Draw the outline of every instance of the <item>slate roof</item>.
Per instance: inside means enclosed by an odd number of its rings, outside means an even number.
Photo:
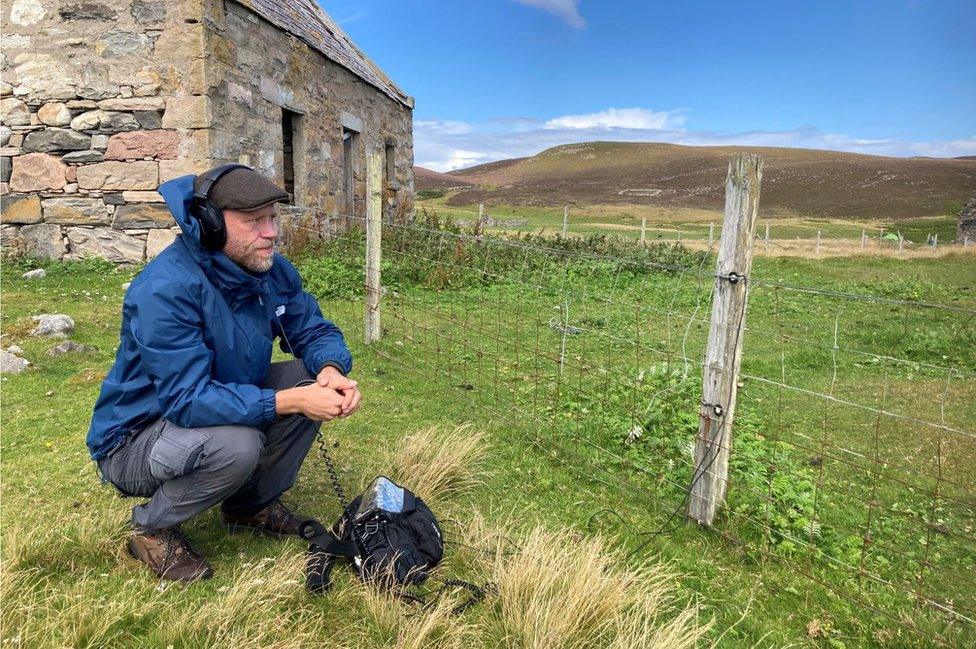
[[[414,105],[413,99],[406,94],[363,53],[314,0],[234,0],[271,23],[298,38],[329,59],[345,68],[396,101],[412,109]]]

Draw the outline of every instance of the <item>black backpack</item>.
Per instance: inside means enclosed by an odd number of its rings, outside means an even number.
[[[375,478],[368,488],[345,507],[343,513],[330,532],[314,519],[305,520],[300,527],[300,535],[310,542],[306,564],[306,584],[309,591],[316,594],[327,592],[331,584],[331,572],[337,557],[348,558],[359,577],[365,581],[396,590],[404,586],[420,586],[426,581],[431,570],[441,562],[444,552],[444,540],[438,521],[423,500],[383,475]]]

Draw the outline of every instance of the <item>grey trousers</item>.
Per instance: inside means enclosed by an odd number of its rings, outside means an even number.
[[[183,428],[161,418],[133,435],[97,464],[103,480],[111,483],[125,496],[149,498],[148,502],[135,506],[132,512],[132,524],[136,528],[152,532],[178,525],[220,502],[222,511],[240,515],[256,514],[292,486],[321,424],[299,416],[287,416],[278,418],[264,429],[233,425],[193,428]],[[287,361],[272,364],[263,387],[276,390],[291,387],[301,380],[312,378],[302,365]]]

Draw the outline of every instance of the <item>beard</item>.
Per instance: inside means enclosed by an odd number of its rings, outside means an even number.
[[[257,243],[245,245],[228,241],[224,249],[224,253],[232,260],[247,271],[258,273],[270,270],[274,263],[273,244],[269,245],[262,243]],[[266,256],[261,252],[269,247],[272,247],[272,255]]]

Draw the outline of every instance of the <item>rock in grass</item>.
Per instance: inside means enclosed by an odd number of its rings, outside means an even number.
[[[32,318],[39,324],[31,331],[31,335],[36,336],[59,337],[64,338],[71,334],[74,330],[75,324],[72,318],[63,314],[41,314]]]
[[[38,279],[46,277],[46,271],[43,269],[36,269],[23,273],[22,277],[26,279]]]
[[[0,373],[5,374],[19,374],[26,370],[29,365],[29,361],[19,357],[5,350],[0,350]]]
[[[71,353],[77,352],[81,353],[97,351],[97,348],[89,345],[83,344],[68,340],[60,343],[57,345],[47,350],[47,356],[58,357]]]
[[[9,353],[21,356],[24,354],[24,350],[20,346],[13,344],[8,347],[7,350]]]

